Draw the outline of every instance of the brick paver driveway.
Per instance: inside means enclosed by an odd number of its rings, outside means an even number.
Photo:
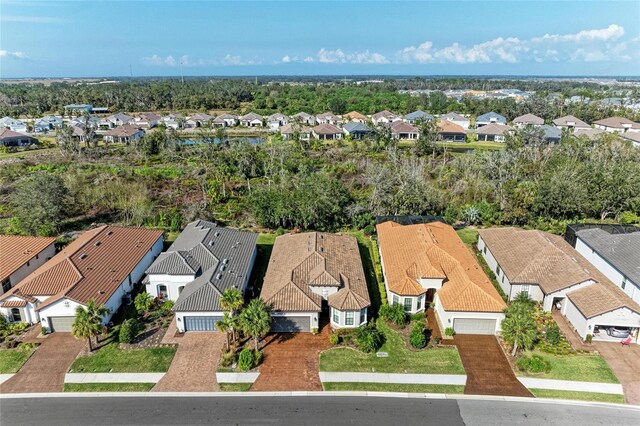
[[[24,365],[17,374],[0,386],[0,393],[50,392],[62,392],[64,385],[64,376],[73,362],[85,345],[85,340],[81,341],[75,338],[69,333],[56,332],[43,339],[41,344],[35,352]]]
[[[454,343],[458,348],[467,376],[467,383],[465,389],[465,394],[486,395],[497,395],[529,397],[533,396],[517,379],[495,336],[487,335],[461,335],[454,336]]]
[[[328,336],[331,328],[325,324],[318,336],[310,333],[277,333],[269,334],[265,340],[266,345],[263,350],[264,359],[260,369],[260,375],[252,387],[251,391],[313,391],[322,390],[322,385],[319,376],[319,353],[329,347]]]
[[[596,349],[604,358],[615,374],[622,385],[624,390],[625,402],[631,404],[640,405],[640,345],[623,346],[619,343],[611,342],[592,342]]]

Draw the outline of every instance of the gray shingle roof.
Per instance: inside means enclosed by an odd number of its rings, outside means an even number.
[[[416,119],[433,120],[434,116],[423,111],[419,110],[406,114],[405,118],[409,120],[418,120]]]
[[[348,122],[343,125],[343,129],[350,133],[355,133],[353,132],[362,133],[371,133],[372,131],[366,124],[359,122],[354,121],[352,122]]]
[[[581,230],[576,233],[581,240],[617,269],[623,274],[635,283],[640,284],[640,231],[627,234],[611,234],[599,228]]]
[[[479,122],[490,122],[492,119],[496,121],[495,122],[499,123],[506,124],[507,120],[504,116],[501,115],[494,112],[490,112],[482,115],[478,116],[476,121]]]

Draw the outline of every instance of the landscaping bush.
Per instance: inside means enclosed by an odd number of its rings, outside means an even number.
[[[417,312],[419,313],[410,314],[409,316],[411,321],[420,321],[424,322],[426,318],[426,313],[424,312]]]
[[[168,300],[161,304],[160,309],[159,309],[162,316],[167,316],[171,314],[172,314],[172,309],[174,305],[174,301]]]
[[[448,336],[454,336],[455,334],[455,330],[453,328],[449,327],[448,326],[445,330],[445,335]]]
[[[380,307],[379,312],[380,317],[388,321],[393,323],[399,327],[403,328],[407,325],[408,321],[408,316],[404,310],[403,306],[399,304],[392,304],[394,305],[385,304]]]
[[[593,334],[587,334],[585,338],[585,342],[589,344],[592,343],[593,336],[591,335]]]
[[[360,326],[356,330],[356,340],[358,349],[362,351],[367,353],[371,353],[377,351],[381,347],[384,342],[384,337],[376,327],[373,324]]]
[[[427,344],[427,339],[426,339],[424,323],[422,322],[415,322],[412,327],[411,332],[409,336],[409,341],[411,345],[415,348],[420,349],[424,348]]]
[[[261,364],[263,357],[263,353],[258,350],[254,350],[254,368],[260,365]]]
[[[253,367],[255,360],[255,355],[253,350],[248,348],[244,348],[240,353],[238,360],[238,368],[242,371],[249,371]]]
[[[138,313],[148,312],[152,308],[154,301],[150,294],[145,292],[142,292],[135,296],[134,305]]]
[[[553,345],[557,345],[561,342],[562,338],[562,336],[559,328],[557,324],[554,323],[547,329],[545,337],[548,344]]]
[[[333,333],[329,335],[329,343],[334,346],[338,344],[340,340],[339,336],[336,334]]]
[[[552,345],[546,342],[541,342],[537,344],[536,348],[541,351],[549,354],[556,355],[569,355],[575,352],[574,351],[569,342],[561,338],[559,343]]]
[[[342,328],[334,331],[333,334],[334,334],[347,345],[351,345],[353,342],[356,330],[357,329],[347,328]]]
[[[234,351],[229,351],[222,354],[220,364],[224,367],[229,367],[233,365],[233,364],[236,360],[236,355]]]
[[[551,369],[551,364],[549,361],[538,355],[533,355],[531,356],[524,356],[520,358],[516,361],[516,365],[518,370],[526,372],[535,373],[548,373]]]
[[[140,331],[141,331],[142,327],[140,323],[137,319],[131,318],[124,321],[120,327],[118,336],[119,342],[127,344],[131,343]]]

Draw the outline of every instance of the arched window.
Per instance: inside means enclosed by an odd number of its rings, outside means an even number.
[[[158,297],[161,299],[167,299],[168,297],[168,291],[167,286],[163,284],[159,284],[157,287],[157,289]]]

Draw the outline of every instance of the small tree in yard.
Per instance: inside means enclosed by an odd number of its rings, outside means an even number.
[[[220,302],[221,306],[224,310],[229,311],[229,329],[232,337],[232,341],[236,341],[235,328],[235,323],[234,318],[237,311],[242,307],[244,303],[244,299],[242,293],[235,289],[227,289],[222,295]]]
[[[76,310],[76,315],[71,330],[73,335],[78,338],[85,338],[88,340],[90,352],[93,350],[91,338],[98,335],[102,328],[102,320],[110,311],[103,305],[97,305],[93,299],[87,303],[87,307],[78,306]]]
[[[135,297],[134,301],[134,305],[138,313],[148,312],[153,305],[154,301],[152,297],[149,293],[145,292],[141,292]]]
[[[230,334],[232,323],[231,317],[230,317],[229,313],[225,312],[222,320],[218,320],[215,325],[218,330],[225,333],[226,341],[226,351],[230,350]]]
[[[255,349],[258,352],[258,343],[259,339],[265,336],[269,332],[271,324],[270,308],[260,299],[253,299],[241,312],[239,316],[239,324],[243,332],[254,339]]]
[[[516,355],[518,349],[528,349],[534,346],[537,336],[537,330],[535,320],[533,319],[531,309],[527,309],[524,303],[512,303],[512,305],[505,309],[505,318],[502,322],[502,335],[506,342],[513,347],[512,352],[512,356]]]

